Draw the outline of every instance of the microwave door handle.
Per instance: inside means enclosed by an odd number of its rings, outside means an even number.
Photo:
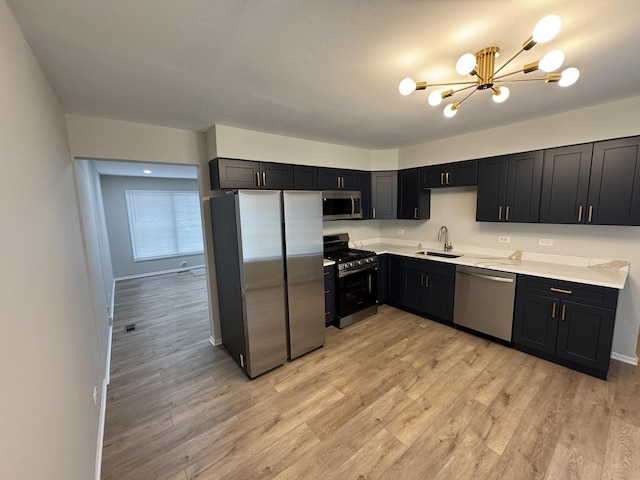
[[[354,216],[355,214],[355,201],[353,196],[350,196],[351,204],[351,216]]]

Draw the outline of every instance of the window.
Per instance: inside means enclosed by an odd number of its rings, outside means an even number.
[[[125,190],[129,224],[134,261],[156,259],[177,256],[203,253],[203,246],[199,196],[197,192],[187,191],[153,191]]]

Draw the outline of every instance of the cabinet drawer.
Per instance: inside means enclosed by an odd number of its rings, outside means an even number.
[[[402,262],[402,267],[406,269],[416,270],[428,274],[455,277],[455,265],[435,261],[412,258],[403,258]]]
[[[613,288],[583,284],[540,277],[536,277],[524,275],[518,275],[517,280],[517,291],[557,298],[568,301],[578,302],[587,305],[591,305],[605,308],[616,309],[617,301],[619,291]]]

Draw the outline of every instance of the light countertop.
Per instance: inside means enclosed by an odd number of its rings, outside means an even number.
[[[324,263],[323,264],[324,267],[328,266],[336,264],[335,263],[335,261],[326,259],[323,259]]]
[[[386,253],[453,264],[486,268],[492,270],[516,273],[619,289],[623,289],[628,275],[630,262],[625,260],[578,257],[530,252],[479,248],[468,246],[462,246],[447,253],[462,255],[457,258],[446,258],[421,254],[416,252],[425,251],[444,252],[442,244],[424,244],[405,242],[395,242],[377,239],[372,241],[352,242],[355,247],[374,251],[378,254]]]

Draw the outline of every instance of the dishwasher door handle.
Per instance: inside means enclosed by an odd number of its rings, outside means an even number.
[[[487,275],[471,272],[460,269],[456,272],[462,274],[463,274],[480,278],[492,281],[507,283],[513,283],[515,279],[497,276]]]

